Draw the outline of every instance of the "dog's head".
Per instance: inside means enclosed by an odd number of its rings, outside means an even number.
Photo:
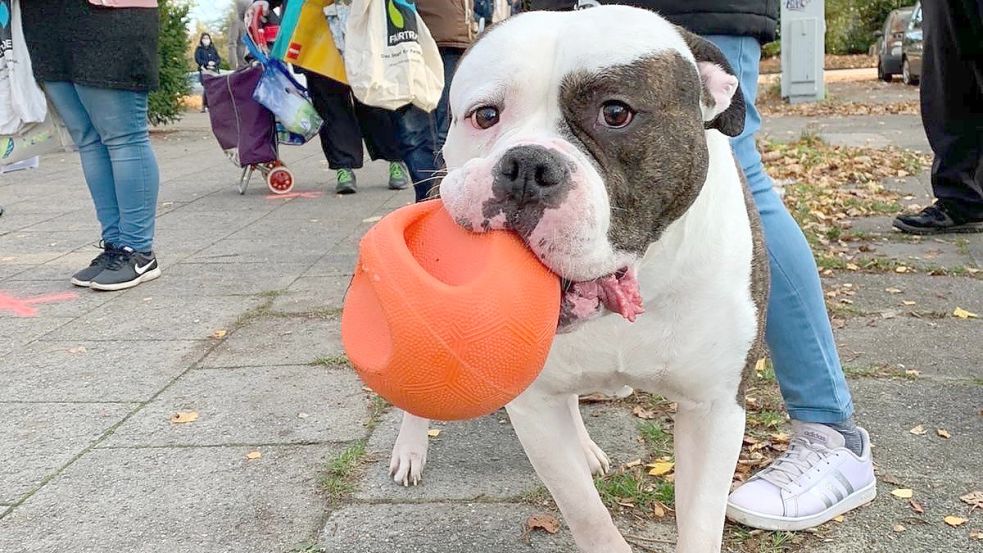
[[[631,317],[630,303],[640,307],[633,267],[667,226],[682,215],[696,198],[708,174],[707,129],[714,129],[733,137],[743,130],[744,106],[737,80],[721,52],[709,42],[672,25],[653,12],[621,6],[606,6],[568,13],[536,12],[519,15],[493,27],[467,52],[456,71],[450,95],[452,122],[444,152],[449,171],[440,188],[446,208],[460,224],[472,230],[509,229],[518,233],[545,264],[574,286],[565,297],[564,316],[569,320],[586,319],[603,306]]]

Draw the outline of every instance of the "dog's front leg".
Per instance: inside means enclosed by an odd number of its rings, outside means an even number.
[[[715,553],[720,551],[727,499],[743,437],[746,411],[732,398],[723,398],[705,407],[696,408],[680,406],[676,416],[674,434],[676,459],[675,498],[678,530],[677,553]]]
[[[400,430],[393,449],[390,465],[390,474],[396,483],[406,486],[418,484],[422,477],[422,472],[427,460],[429,420],[404,412]]]
[[[568,395],[545,395],[529,389],[507,406],[512,424],[536,472],[549,489],[571,530],[578,547],[588,553],[630,553],[631,549],[618,531],[595,489],[590,470],[580,442]]]

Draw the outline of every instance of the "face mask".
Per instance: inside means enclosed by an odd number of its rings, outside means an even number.
[[[207,47],[208,46],[212,43],[211,42],[209,39],[203,39],[202,42],[203,46]]]

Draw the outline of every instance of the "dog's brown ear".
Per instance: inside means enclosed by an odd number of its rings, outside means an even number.
[[[713,128],[728,136],[736,137],[744,131],[746,107],[736,74],[724,55],[713,43],[680,27],[677,27],[696,60],[704,91],[703,97],[704,107],[705,129]]]

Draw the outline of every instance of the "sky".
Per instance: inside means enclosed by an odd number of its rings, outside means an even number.
[[[197,0],[196,5],[191,9],[192,28],[194,28],[194,21],[212,22],[220,18],[226,13],[228,8],[232,0]]]

